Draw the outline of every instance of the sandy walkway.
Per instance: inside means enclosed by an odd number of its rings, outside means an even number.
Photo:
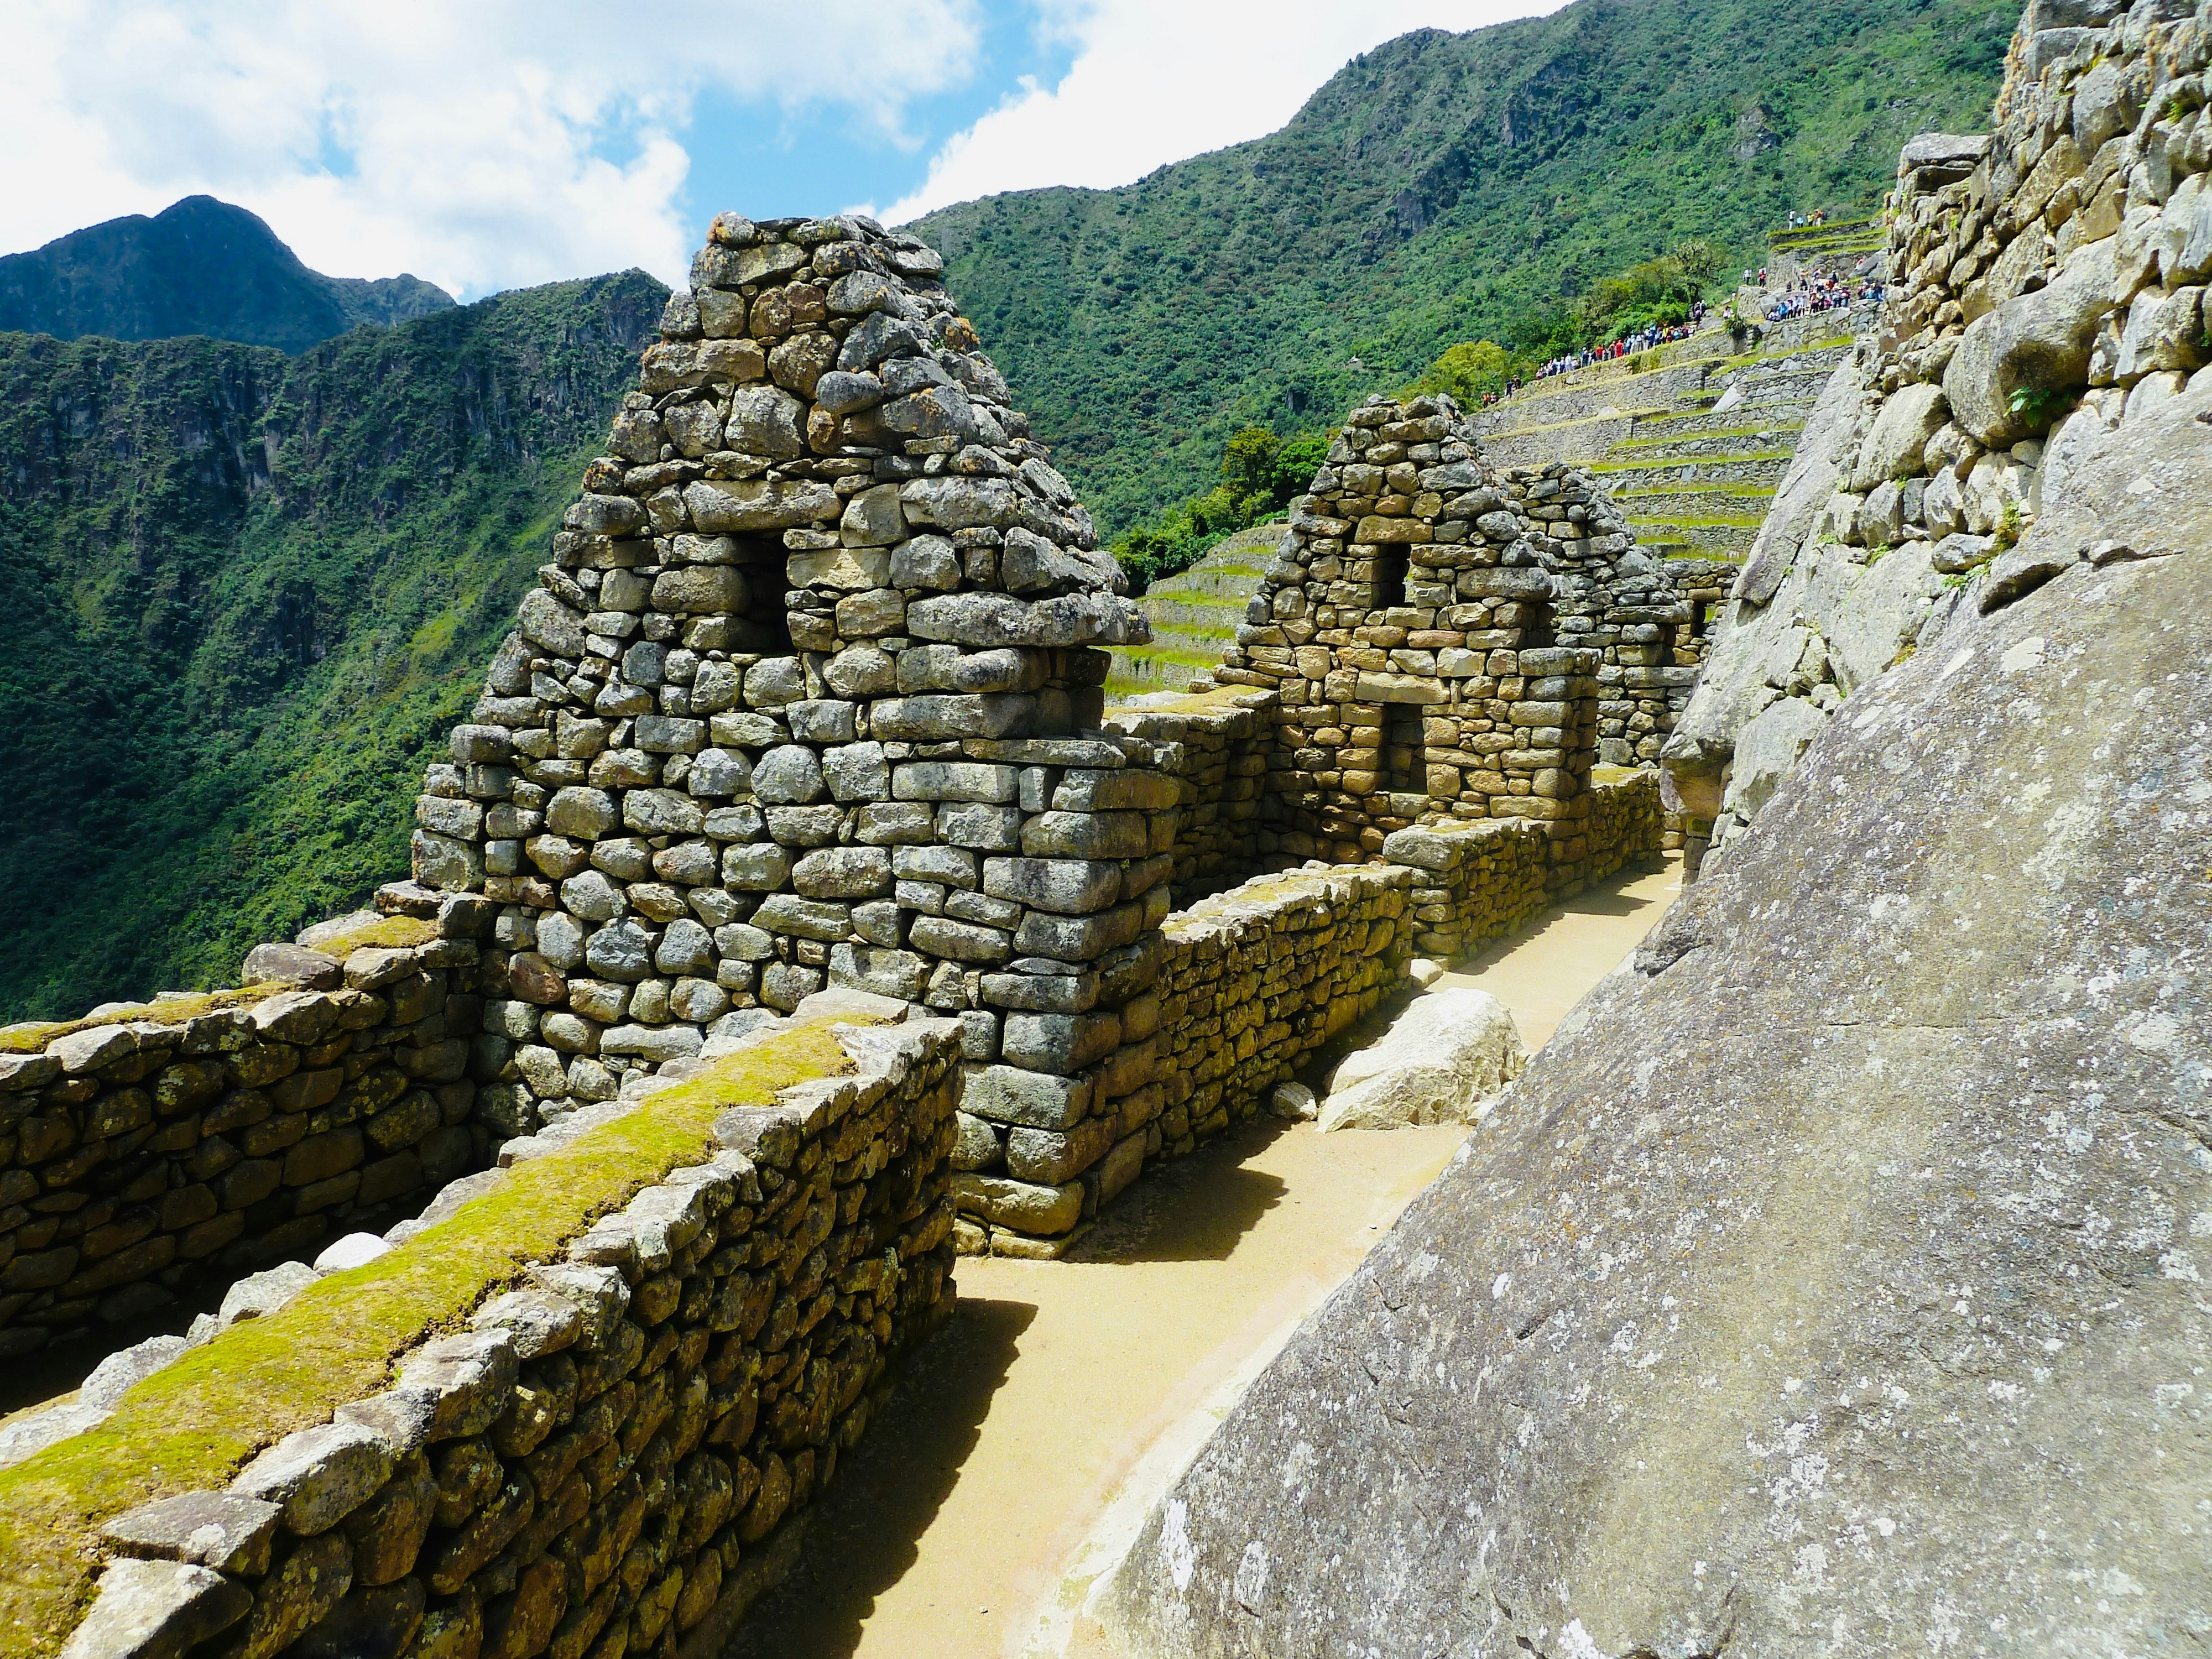
[[[959,1313],[918,1353],[896,1396],[817,1508],[804,1565],[788,1583],[757,1607],[730,1651],[734,1659],[829,1659],[830,1656],[1016,1655],[1031,1644],[1059,1651],[1087,1580],[1303,1316],[1348,1275],[1382,1230],[1441,1169],[1465,1133],[1458,1127],[1321,1135],[1310,1127],[1254,1122],[1190,1158],[1146,1175],[1070,1262],[962,1261]],[[1678,865],[1599,888],[1446,980],[1488,988],[1510,1007],[1532,1048],[1655,921],[1678,885]]]

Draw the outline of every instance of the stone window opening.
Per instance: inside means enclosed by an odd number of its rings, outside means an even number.
[[[1416,704],[1387,704],[1382,710],[1382,770],[1387,793],[1426,793],[1425,739],[1423,707]]]
[[[1519,649],[1549,648],[1555,644],[1552,605],[1546,600],[1525,600],[1521,602],[1521,615]]]
[[[733,562],[744,576],[746,600],[743,613],[732,618],[732,648],[766,656],[785,656],[795,652],[789,621],[789,585],[787,575],[786,550],[779,537],[740,533],[732,538],[737,548]]]
[[[1408,568],[1408,549],[1402,544],[1377,549],[1372,559],[1373,599],[1370,609],[1377,611],[1404,606],[1407,602],[1407,582]]]

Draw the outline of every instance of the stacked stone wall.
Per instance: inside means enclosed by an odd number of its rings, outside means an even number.
[[[1409,983],[1405,971],[1414,953],[1413,889],[1421,874],[1406,866],[1384,864],[1297,870],[1255,878],[1170,918],[1162,981],[1173,1013],[1166,1030],[1163,1135],[1171,1152],[1182,1152],[1255,1112],[1273,1085],[1291,1078],[1299,1062]]]
[[[1109,709],[1104,720],[1109,732],[1151,743],[1162,769],[1173,775],[1179,787],[1171,889],[1176,902],[1184,905],[1241,881],[1268,866],[1263,850],[1269,806],[1265,790],[1275,721],[1275,699],[1268,694],[1241,687],[1187,696],[1153,693],[1138,703]]]
[[[1662,799],[1659,775],[1654,769],[1601,769],[1593,780],[1589,826],[1593,879],[1632,866],[1679,845],[1679,830],[1670,828]]]
[[[838,1028],[860,1070],[786,1088],[773,1104],[724,1111],[699,1156],[593,1223],[513,1290],[490,1282],[465,1332],[425,1341],[394,1363],[392,1386],[274,1442],[221,1491],[176,1492],[103,1522],[103,1546],[115,1559],[68,1651],[82,1656],[216,1650],[240,1654],[422,1656],[711,1656],[793,1554],[804,1512],[867,1425],[897,1357],[953,1304],[945,1158],[952,1140],[961,1027],[939,1018],[878,1030]],[[509,1151],[508,1163],[592,1149],[587,1127],[656,1109],[651,1099],[588,1113]],[[429,1249],[502,1178],[495,1173],[467,1181],[402,1237]],[[675,1068],[711,1088],[720,1073],[696,1061]],[[786,1038],[771,1030],[750,1040],[764,1054]]]
[[[1450,399],[1424,397],[1402,404],[1379,398],[1353,411],[1309,494],[1293,506],[1292,534],[1268,573],[1217,679],[1274,690],[1276,734],[1260,852],[1283,862],[1318,855],[1345,863],[1379,854],[1388,835],[1418,823],[1515,818],[1542,823],[1551,841],[1551,886],[1571,890],[1595,872],[1589,779],[1604,743],[1609,759],[1642,759],[1655,752],[1697,672],[1698,611],[1666,566],[1637,549],[1618,508],[1589,476],[1566,466],[1494,471]]]
[[[1125,1002],[1115,1056],[1078,1079],[1040,1080],[1003,1066],[970,1068],[954,1158],[962,1250],[1036,1257],[1059,1257],[1079,1241],[1091,1219],[1157,1158],[1182,1155],[1257,1110],[1270,1090],[1383,1000],[1413,989],[1407,969],[1417,954],[1449,961],[1518,927],[1549,901],[1553,841],[1542,825],[1523,818],[1443,822],[1395,831],[1375,861],[1333,866],[1318,862],[1253,878],[1170,914],[1138,961],[1142,990]],[[1593,863],[1602,872],[1659,853],[1662,820],[1656,774],[1637,769],[1600,780],[1592,791]],[[1250,709],[1167,714],[1167,719],[1221,720]]]
[[[1125,1079],[1151,1064],[1124,998],[1140,994],[1175,869],[1180,787],[1152,742],[1101,728],[1107,645],[1147,637],[1120,573],[940,283],[938,255],[863,218],[760,223],[723,216],[668,311],[642,373],[492,669],[486,695],[418,803],[416,869],[426,884],[483,894],[500,907],[487,972],[497,1032],[515,1046],[489,1102],[517,1133],[616,1096],[760,1006],[786,1011],[825,987],[863,990],[957,1016],[984,1090],[1097,1099],[1097,1068]],[[1192,817],[1192,868],[1219,858],[1219,842]],[[1208,796],[1230,799],[1237,761],[1225,756]]]
[[[2039,0],[2021,20],[1989,134],[1921,134],[1904,146],[1886,217],[1889,303],[1825,392],[1733,593],[1705,677],[1662,757],[1676,797],[1696,827],[1692,852],[1723,848],[1744,833],[1828,719],[1863,686],[1911,655],[1935,648],[1965,619],[1995,610],[2081,563],[2156,556],[2175,544],[2166,526],[2128,532],[2121,514],[2093,535],[2082,501],[2112,466],[2132,474],[2142,513],[2168,498],[2163,481],[2203,439],[2196,412],[2212,352],[2204,297],[2212,281],[2212,118],[2206,114],[2212,11],[2179,0],[2056,6]]]
[[[145,1315],[273,1260],[313,1253],[324,1239],[398,1213],[487,1156],[489,1143],[476,1121],[477,1077],[498,1069],[505,1045],[483,1037],[479,937],[491,920],[486,902],[398,884],[379,896],[392,913],[355,915],[307,932],[309,946],[263,946],[247,957],[245,990],[201,996],[176,995],[71,1024],[15,1028],[0,1057],[0,1353],[20,1354]]]

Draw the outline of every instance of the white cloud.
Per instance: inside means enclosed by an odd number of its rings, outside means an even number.
[[[1070,70],[1055,87],[1029,85],[939,149],[923,185],[883,212],[888,222],[901,222],[941,206],[996,192],[1058,185],[1108,187],[1133,181],[1163,164],[1259,137],[1279,128],[1347,58],[1412,29],[1428,26],[1461,31],[1555,9],[1564,0],[1038,0],[1047,28],[1076,47]]]
[[[257,211],[314,268],[336,275],[382,276],[405,269],[462,295],[638,264],[678,282],[697,235],[677,206],[690,161],[680,140],[695,97],[706,91],[787,110],[831,104],[897,137],[907,99],[961,84],[975,62],[981,32],[977,0],[671,0],[647,9],[542,0],[13,0],[0,8],[0,61],[9,64],[9,96],[0,103],[0,140],[10,188],[0,199],[0,248],[24,248],[121,213],[157,211],[181,195],[205,191]]]

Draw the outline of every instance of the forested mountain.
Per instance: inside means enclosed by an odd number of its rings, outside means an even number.
[[[653,327],[664,291],[641,271],[524,291],[405,321],[446,296],[425,284],[338,283],[310,271],[252,214],[194,198],[154,218],[112,222],[0,263],[0,322],[86,339],[0,335],[0,670],[16,730],[14,785],[0,800],[0,1020],[80,1011],[96,1001],[228,977],[243,947],[348,905],[400,870],[420,763],[461,713]],[[1869,0],[1843,9],[1778,0],[1580,0],[1552,16],[1464,34],[1415,33],[1349,64],[1277,135],[1168,167],[1124,190],[1025,191],[944,210],[916,227],[949,254],[951,286],[1109,533],[1210,483],[1226,435],[1248,422],[1318,428],[1367,391],[1401,385],[1450,341],[1528,330],[1587,283],[1690,237],[1711,238],[1745,261],[1790,207],[1869,205],[1887,185],[1904,136],[1982,120],[2013,21],[2012,0]]]
[[[204,195],[185,198],[155,216],[128,216],[73,232],[31,252],[0,257],[0,328],[73,339],[94,336],[128,342],[196,335],[296,352],[363,323],[389,325],[453,307],[454,301],[444,290],[411,276],[371,279],[329,277],[308,269],[261,219],[247,210]]]
[[[1552,15],[1459,34],[1428,29],[1399,38],[1346,65],[1275,135],[1170,166],[1121,190],[1033,190],[929,214],[912,228],[948,256],[948,279],[1108,534],[1206,484],[1225,436],[1245,423],[1320,424],[1368,392],[1401,386],[1454,340],[1511,335],[1595,279],[1691,238],[1711,239],[1740,264],[1757,264],[1763,235],[1795,208],[1874,206],[1893,179],[1899,145],[1917,130],[1977,130],[1985,118],[2018,9],[2013,0],[1579,0]]]
[[[241,949],[345,906],[406,867],[407,808],[426,756],[474,698],[487,659],[624,390],[665,296],[657,281],[635,271],[512,293],[387,329],[356,330],[290,358],[275,349],[197,337],[131,343],[0,333],[0,575],[12,602],[0,612],[0,697],[12,711],[14,763],[0,817],[0,1019],[80,1011],[96,1001],[234,975]]]

